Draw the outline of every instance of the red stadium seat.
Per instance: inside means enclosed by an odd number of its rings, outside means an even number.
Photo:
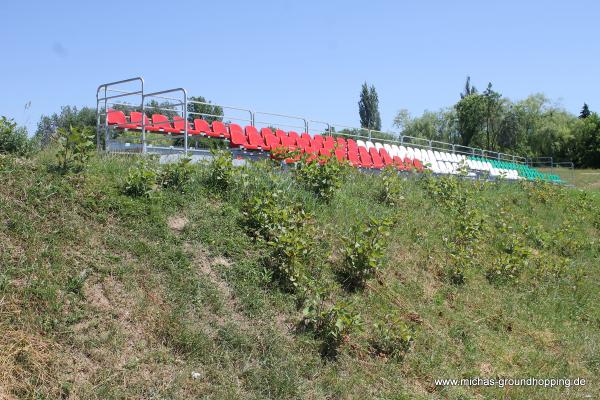
[[[270,150],[270,146],[267,146],[263,137],[262,137],[254,126],[245,126],[245,130],[247,138],[249,144],[256,147],[258,149],[268,151]]]
[[[108,110],[107,117],[107,123],[110,125],[116,125],[116,128],[121,129],[137,129],[137,125],[128,123],[125,115],[122,111],[112,110]]]
[[[415,167],[419,172],[423,172],[424,168],[424,166],[421,161],[415,158],[413,161],[413,163]]]
[[[414,167],[413,160],[407,157],[405,157],[404,160],[404,164],[406,169],[409,170],[413,170]]]
[[[349,152],[347,153],[348,159],[351,165],[357,167],[361,166],[361,164],[358,152]]]
[[[265,142],[272,150],[278,147],[281,147],[281,143],[280,138],[276,136],[270,128],[262,128],[260,133],[264,139]]]
[[[359,148],[359,155],[362,168],[363,167],[367,168],[371,168],[373,165],[369,152],[367,151],[365,147],[361,146]]]
[[[197,131],[202,135],[208,136],[212,136],[212,131],[207,121],[202,119],[194,119],[194,123],[195,131]]]
[[[324,138],[320,135],[314,135],[314,136],[311,141],[311,147],[318,150],[323,147]]]
[[[276,129],[276,134],[280,141],[281,141],[281,145],[287,149],[291,150],[295,150],[297,147],[296,140],[288,135],[285,131],[278,129],[277,131]]]
[[[233,124],[233,123],[229,125],[231,142],[231,147],[236,147],[253,150],[257,150],[258,147],[249,143],[245,134],[240,125]],[[214,127],[214,121],[213,124]]]
[[[293,140],[293,144],[296,146],[299,146],[299,142],[300,138],[297,132],[293,131],[289,131],[288,135],[291,140]]]
[[[375,147],[370,147],[369,152],[371,156],[373,164],[373,167],[379,169],[384,167],[384,163],[382,159],[381,158],[379,153]]]
[[[312,140],[309,134],[305,132],[304,134],[303,132],[297,142],[300,147],[311,147]]]
[[[333,150],[335,147],[335,139],[331,136],[326,136],[324,139],[323,144],[323,148],[330,150]]]
[[[347,158],[346,152],[345,148],[343,148],[337,147],[334,152],[337,159],[341,162],[341,161],[345,161]]]
[[[135,125],[137,130],[142,128],[142,113],[140,112],[134,112],[133,110],[130,114],[130,123]],[[160,129],[151,125],[149,120],[147,116],[145,114],[143,117],[143,123],[146,131],[152,131],[156,132],[161,130]]]
[[[180,116],[174,116],[173,119],[173,125],[175,129],[179,130],[179,132],[183,134],[185,125],[184,124],[184,119]],[[196,135],[200,134],[200,130],[194,129],[193,123],[188,122],[188,134]]]
[[[179,130],[175,129],[171,124],[168,118],[165,116],[161,114],[153,114],[152,117],[153,126],[161,131],[167,132],[170,133],[180,133]]]
[[[348,138],[350,139],[347,139],[348,152],[358,153],[358,146],[355,140]]]
[[[389,154],[385,148],[381,148],[380,151],[381,158],[382,158],[385,165],[393,165],[394,163],[394,162],[392,158]]]
[[[347,144],[345,139],[341,137],[338,137],[336,140],[337,148],[340,148],[345,150],[347,148]]]
[[[230,138],[230,134],[227,129],[226,125],[220,121],[213,121],[212,124],[212,132],[206,132],[208,136],[214,137],[225,138]],[[241,131],[241,127],[238,126]],[[236,125],[237,124],[230,124],[232,125]]]

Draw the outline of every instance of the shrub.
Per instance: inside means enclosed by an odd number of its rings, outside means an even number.
[[[178,162],[165,164],[158,175],[159,187],[171,189],[178,191],[183,192],[192,179],[193,165],[190,158],[183,157]]]
[[[310,214],[306,213],[300,204],[287,204],[281,190],[262,192],[250,199],[248,206],[243,212],[244,218],[244,223],[249,234],[256,239],[267,243],[271,251],[267,260],[269,266],[286,289],[295,290],[303,283],[306,274],[305,269],[313,255],[314,242],[309,228]]]
[[[382,219],[380,220],[371,218],[366,226],[358,225],[353,228],[351,235],[344,238],[343,257],[343,261],[342,266],[339,272],[343,279],[344,284],[349,288],[354,289],[364,286],[366,280],[374,276],[377,271],[381,268],[383,262],[386,240],[390,232],[390,227],[393,223],[388,219]]]
[[[133,197],[150,197],[153,193],[159,189],[158,181],[158,173],[155,168],[154,168],[148,164],[147,160],[143,159],[137,163],[137,165],[129,170],[123,189],[123,193]]]
[[[387,314],[382,322],[373,323],[374,335],[369,342],[372,349],[376,354],[389,356],[393,358],[400,358],[408,351],[413,340],[413,332],[406,323],[397,317]]]
[[[208,166],[207,174],[205,182],[208,187],[216,192],[223,193],[228,191],[232,185],[234,170],[231,153],[226,151],[211,150],[213,157]]]
[[[21,127],[17,127],[16,123],[1,115],[0,120],[0,153],[14,154],[18,156],[27,156],[32,152],[33,148],[32,142],[28,138],[26,129]]]
[[[388,166],[381,172],[381,186],[379,196],[379,200],[384,204],[391,206],[396,206],[399,202],[403,200],[402,193],[402,183],[400,178],[396,170],[392,166]]]
[[[338,302],[329,307],[325,307],[323,301],[317,300],[310,303],[304,308],[303,313],[304,317],[303,321],[306,326],[314,332],[315,336],[323,341],[321,348],[321,354],[328,357],[336,357],[340,346],[352,331],[361,325],[361,320],[360,315],[351,310],[350,305],[342,302]]]
[[[516,281],[525,268],[528,267],[530,251],[522,245],[522,241],[518,236],[509,234],[503,241],[502,251],[495,259],[492,265],[486,272],[486,277],[490,283],[500,284],[512,282]]]
[[[88,127],[71,127],[68,130],[60,128],[57,130],[60,147],[56,155],[58,170],[62,172],[74,171],[75,172],[81,171],[85,166],[95,147],[93,139],[94,135],[93,130]]]
[[[327,203],[331,201],[337,190],[342,184],[346,171],[345,164],[341,163],[336,157],[328,156],[322,156],[312,159],[308,155],[304,155],[297,164],[296,175],[297,180],[303,184],[307,189],[313,193],[320,199]]]

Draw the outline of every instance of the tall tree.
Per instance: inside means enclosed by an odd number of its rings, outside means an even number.
[[[458,129],[461,138],[462,146],[470,146],[474,138],[476,138],[481,131],[485,121],[485,117],[486,101],[484,96],[477,94],[471,94],[464,97],[455,105],[457,115]]]
[[[38,123],[35,135],[36,139],[44,146],[50,143],[53,137],[59,128],[68,129],[72,126],[75,127],[88,127],[95,128],[96,124],[96,110],[88,107],[83,107],[79,109],[75,106],[62,106],[60,113],[54,113],[50,116],[42,115]]]
[[[496,146],[498,133],[501,123],[503,111],[502,108],[502,99],[501,94],[493,90],[491,82],[490,82],[483,94],[485,101],[485,121],[486,143],[486,149],[494,150]]]
[[[373,85],[369,88],[366,82],[362,86],[360,95],[360,99],[358,103],[359,109],[359,114],[362,128],[376,130],[381,130],[381,119],[378,106],[379,106],[378,96],[375,88]]]
[[[188,99],[196,103],[188,103],[188,113],[195,113],[188,116],[191,121],[195,118],[201,118],[211,123],[216,120],[221,121],[224,114],[221,106],[211,104],[211,102],[206,100],[203,96],[193,96]]]
[[[579,117],[580,119],[584,119],[590,116],[591,114],[591,113],[587,104],[585,102],[580,113]]]
[[[461,99],[462,99],[472,94],[477,94],[477,90],[475,86],[472,86],[470,80],[470,76],[467,76],[465,84],[464,92],[460,94]]]

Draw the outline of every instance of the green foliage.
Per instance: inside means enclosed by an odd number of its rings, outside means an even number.
[[[60,129],[67,131],[74,127],[79,129],[88,128],[95,131],[96,123],[96,110],[88,107],[79,108],[70,106],[62,106],[59,114],[55,113],[49,116],[43,115],[38,123],[35,137],[44,147],[56,139],[56,134]]]
[[[157,181],[159,175],[156,169],[151,165],[150,165],[146,159],[141,159],[135,167],[129,169],[123,188],[123,193],[133,197],[151,197],[152,194],[158,190],[159,186]]]
[[[313,258],[314,241],[310,225],[311,215],[305,212],[301,204],[295,203],[290,204],[286,199],[282,190],[261,192],[250,199],[248,205],[243,212],[244,218],[244,224],[249,234],[257,240],[266,242],[270,250],[269,256],[265,261],[274,272],[276,277],[282,284],[285,289],[296,290],[306,281],[306,268]]]
[[[58,170],[64,173],[69,171],[78,172],[84,169],[85,166],[95,149],[94,138],[94,133],[90,127],[78,127],[72,126],[68,129],[59,128],[57,132],[57,138],[60,146],[56,156]]]
[[[372,84],[369,89],[369,87],[365,81],[361,88],[360,99],[358,103],[359,109],[359,114],[362,128],[379,131],[381,130],[381,117],[380,117],[378,96],[375,88]]]
[[[402,181],[397,171],[393,167],[389,166],[380,173],[381,181],[381,186],[379,196],[380,202],[389,206],[395,206],[401,203],[404,199],[402,195]]]
[[[33,145],[27,135],[27,131],[23,128],[17,127],[17,124],[3,116],[0,116],[0,154],[4,153],[13,154],[20,156],[28,156],[33,150]]]
[[[211,102],[206,100],[203,96],[193,96],[188,99],[191,101],[199,102],[205,104],[192,103],[188,103],[188,112],[195,113],[190,115],[191,118],[200,118],[205,120],[211,123],[216,120],[217,121],[221,121],[223,118],[223,108],[220,106],[211,104]]]
[[[413,339],[413,333],[411,328],[403,321],[398,317],[387,313],[382,321],[373,323],[374,333],[370,341],[370,346],[375,354],[388,356],[394,358],[401,359],[409,349]]]
[[[473,139],[475,137],[481,132],[485,119],[486,99],[483,95],[475,94],[470,94],[461,99],[455,106],[457,115],[458,125],[458,129],[461,139],[461,144],[464,146],[470,146]]]
[[[212,150],[212,159],[208,165],[207,174],[205,181],[206,185],[212,190],[218,193],[225,193],[230,189],[233,182],[234,170],[231,153],[227,151]]]
[[[321,156],[315,159],[310,159],[305,155],[297,164],[297,168],[295,172],[296,179],[308,190],[315,194],[318,198],[326,203],[330,202],[341,185],[347,172],[347,168],[345,164],[340,162],[335,156]]]
[[[184,192],[189,184],[191,183],[194,169],[190,158],[182,157],[179,161],[172,163],[165,164],[158,175],[158,183],[161,188],[170,189],[180,192]]]
[[[360,315],[356,313],[351,309],[350,305],[344,302],[338,302],[331,306],[327,306],[321,301],[317,300],[308,304],[303,311],[305,326],[313,331],[317,337],[323,341],[321,348],[322,355],[329,357],[336,357],[340,346],[353,331],[362,325],[362,321]]]
[[[514,226],[514,221],[510,221],[511,215],[505,210],[500,210],[496,224],[496,241],[499,252],[494,258],[492,264],[486,272],[486,277],[490,283],[499,284],[504,284],[517,281],[519,277],[528,266],[530,261],[531,251],[526,245],[525,239],[517,232]]]
[[[390,235],[390,228],[394,223],[389,219],[378,219],[370,218],[369,222],[365,225],[360,224],[353,227],[351,235],[345,237],[343,247],[343,260],[342,265],[339,271],[345,285],[349,288],[354,289],[363,287],[367,280],[374,276],[382,266],[385,254],[385,248],[388,236]]]

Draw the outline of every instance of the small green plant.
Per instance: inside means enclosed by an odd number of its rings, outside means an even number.
[[[354,289],[363,287],[367,280],[374,276],[383,264],[385,245],[390,232],[390,228],[394,223],[389,219],[382,219],[380,220],[371,218],[366,225],[358,225],[353,228],[351,235],[344,238],[343,257],[343,262],[339,272],[345,285],[350,289]]]
[[[394,358],[401,359],[408,350],[413,340],[413,332],[407,324],[399,318],[390,314],[386,314],[382,322],[377,322],[373,324],[374,334],[370,341],[370,346],[375,354],[388,356]]]
[[[345,164],[341,162],[334,156],[321,156],[314,159],[305,154],[298,163],[295,176],[297,180],[320,199],[326,203],[330,202],[341,185],[346,173],[346,169]]]
[[[314,242],[309,223],[312,217],[305,212],[301,204],[287,204],[283,191],[279,190],[262,192],[250,199],[248,207],[243,211],[244,223],[249,234],[257,240],[266,242],[271,250],[266,262],[274,272],[275,277],[289,290],[295,290],[299,288],[305,279],[306,273],[305,269],[313,257]]]
[[[492,266],[486,271],[486,277],[490,283],[499,284],[503,284],[517,281],[521,274],[529,264],[530,250],[523,245],[523,240],[514,233],[503,239],[502,251],[494,260]]]
[[[158,175],[158,179],[160,187],[170,189],[177,191],[183,192],[192,180],[193,168],[193,164],[191,164],[191,159],[184,157],[177,162],[165,164]]]
[[[312,330],[317,338],[322,339],[321,352],[323,356],[334,358],[338,353],[340,346],[348,337],[352,331],[361,326],[362,322],[359,314],[355,313],[351,308],[349,304],[342,302],[338,302],[327,308],[322,300],[318,299],[315,301],[311,302],[304,308],[303,313],[304,317],[303,321],[306,327]]]
[[[87,127],[75,127],[71,126],[68,130],[60,128],[57,130],[60,147],[56,155],[58,170],[64,173],[69,171],[78,172],[84,168],[88,160],[93,153],[95,146],[93,140],[94,134],[91,128]]]
[[[0,154],[4,153],[13,154],[20,156],[27,156],[32,152],[33,146],[27,135],[25,128],[17,127],[17,124],[3,116],[0,116]]]
[[[211,152],[213,157],[208,165],[207,174],[205,181],[206,185],[212,190],[219,193],[225,193],[230,189],[233,182],[234,170],[231,153],[227,151],[217,150],[212,150]]]
[[[393,207],[399,204],[403,200],[402,191],[402,183],[397,171],[391,166],[387,166],[381,173],[381,186],[379,195],[379,199],[382,203]]]
[[[135,166],[130,169],[127,176],[122,190],[124,194],[134,197],[151,197],[151,195],[159,189],[158,180],[158,172],[145,159],[141,159]]]

